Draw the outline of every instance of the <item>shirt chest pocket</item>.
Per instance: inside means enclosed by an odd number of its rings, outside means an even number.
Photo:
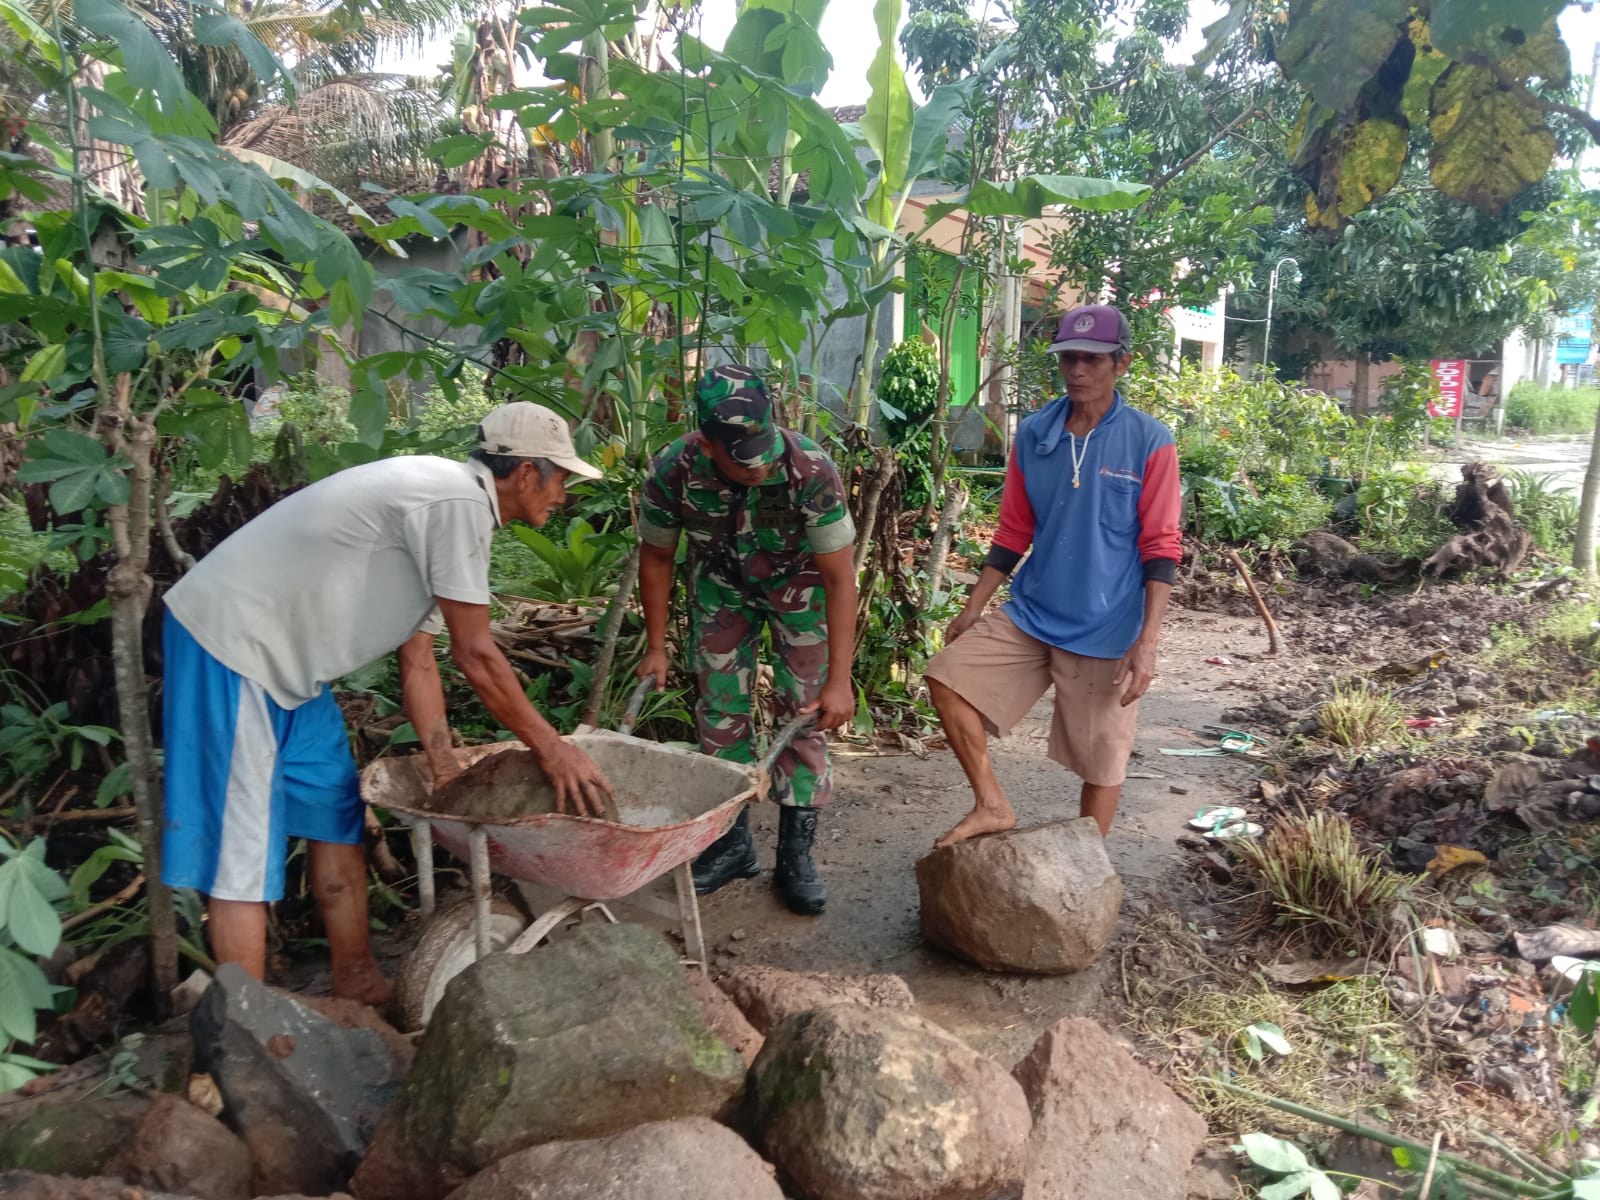
[[[753,527],[758,531],[772,531],[797,534],[804,533],[806,523],[805,515],[786,492],[775,495],[758,497],[752,515]]]
[[[714,491],[692,491],[686,496],[680,512],[684,528],[699,541],[709,538],[727,538],[739,530],[740,524],[737,501],[725,494]]]
[[[1138,527],[1138,506],[1142,485],[1139,480],[1113,474],[1099,476],[1102,500],[1101,510],[1102,520],[1108,529],[1123,533],[1133,533]]]

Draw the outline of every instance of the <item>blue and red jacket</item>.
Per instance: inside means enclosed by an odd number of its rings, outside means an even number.
[[[1181,556],[1179,467],[1173,434],[1162,422],[1126,404],[1119,392],[1088,440],[1076,439],[1081,487],[1073,488],[1072,444],[1065,429],[1071,401],[1063,395],[1020,423],[1015,437],[1002,496],[999,529],[985,563],[1009,574],[1031,547],[1032,552],[1014,578],[1004,610],[1021,630],[1040,641],[1084,656],[1117,659],[1125,655],[1143,629],[1145,580],[1172,582]]]

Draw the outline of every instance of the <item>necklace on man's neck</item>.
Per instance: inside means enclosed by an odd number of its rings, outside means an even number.
[[[1102,412],[1091,425],[1083,440],[1081,454],[1076,437],[1069,428],[1067,429],[1073,466],[1072,486],[1078,489],[1081,485],[1081,465],[1086,454],[1089,440],[1106,414]],[[1066,424],[1070,424],[1071,417],[1085,410],[1074,404],[1069,411]]]
[[[1095,428],[1091,428],[1083,440],[1083,452],[1080,454],[1075,436],[1069,430],[1068,432],[1073,469],[1072,485],[1075,489],[1080,487],[1080,472],[1083,458],[1086,454],[1087,448]]]

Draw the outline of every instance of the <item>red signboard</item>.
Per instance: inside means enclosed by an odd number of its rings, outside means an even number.
[[[1438,386],[1439,394],[1437,399],[1428,405],[1429,416],[1454,418],[1462,415],[1468,365],[1466,360],[1433,360],[1431,364],[1433,374]]]

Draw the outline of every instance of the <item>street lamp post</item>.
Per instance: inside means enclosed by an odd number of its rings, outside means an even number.
[[[1292,257],[1287,256],[1277,261],[1273,268],[1269,280],[1269,296],[1266,310],[1262,364],[1265,369],[1270,358],[1270,340],[1274,298],[1280,270],[1285,263],[1293,264],[1298,275],[1298,261]]]

